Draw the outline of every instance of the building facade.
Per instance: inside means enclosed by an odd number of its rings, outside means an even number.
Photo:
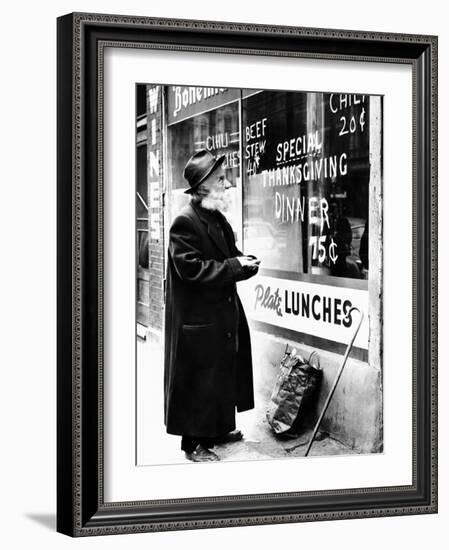
[[[255,362],[269,363],[274,376],[286,342],[297,347],[306,355],[315,349],[319,352],[324,375],[319,405],[323,403],[361,314],[363,321],[343,375],[322,427],[358,452],[378,452],[382,450],[382,193],[382,101],[381,97],[346,94],[150,85],[136,86],[137,122],[136,240],[139,261],[137,268],[137,319],[140,333],[156,339],[163,338],[164,287],[167,235],[171,222],[188,199],[183,173],[186,162],[197,149],[206,148],[215,155],[225,155],[226,178],[232,183],[232,208],[228,215],[240,249],[259,258],[261,262],[258,276],[237,286],[251,326]]]

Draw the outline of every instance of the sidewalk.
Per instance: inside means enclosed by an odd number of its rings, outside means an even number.
[[[143,342],[139,340],[137,346],[137,422],[137,464],[143,466],[153,464],[172,464],[188,462],[180,448],[180,438],[166,433],[163,421],[163,354],[161,346],[149,341]],[[243,441],[214,446],[214,450],[223,461],[240,461],[300,457],[304,455],[312,430],[305,431],[298,439],[282,438],[275,436],[267,422],[265,413],[277,372],[276,368],[260,357],[254,356],[254,367],[255,409],[236,415],[236,427],[244,433]],[[352,450],[325,433],[319,432],[308,456],[355,454]]]

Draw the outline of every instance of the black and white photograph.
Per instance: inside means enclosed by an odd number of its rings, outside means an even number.
[[[63,0],[57,3],[11,3],[6,5],[2,88],[2,301],[2,546],[7,550],[73,550],[76,543],[83,549],[277,550],[279,546],[317,550],[389,550],[397,540],[403,550],[439,550],[447,536],[449,516],[449,440],[444,435],[449,377],[444,358],[449,286],[444,283],[447,253],[449,185],[438,185],[449,143],[444,122],[449,116],[449,35],[442,2],[400,4],[385,0],[363,5],[359,1],[309,3],[181,0],[77,3]]]
[[[136,466],[147,466],[202,462],[272,460],[340,455],[370,455],[383,452],[383,365],[382,361],[383,185],[382,176],[383,96],[343,92],[205,87],[141,82],[136,85],[135,213],[136,263]]]

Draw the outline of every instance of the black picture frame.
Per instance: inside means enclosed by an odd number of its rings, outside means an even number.
[[[437,513],[437,37],[429,36],[188,20],[165,19],[116,15],[74,13],[57,18],[58,197],[57,202],[58,261],[57,408],[57,531],[72,536],[80,536],[277,523],[429,513]],[[413,72],[413,266],[413,449],[413,484],[405,486],[274,494],[153,501],[105,503],[103,497],[102,460],[103,456],[102,365],[102,176],[101,121],[98,108],[102,100],[102,45],[106,42],[128,47],[147,47],[151,44],[170,49],[214,51],[221,50],[258,55],[292,55],[314,58],[410,64]]]

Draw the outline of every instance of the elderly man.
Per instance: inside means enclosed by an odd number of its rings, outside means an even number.
[[[259,261],[254,256],[245,256],[236,248],[234,235],[231,227],[222,213],[230,206],[228,189],[232,186],[226,178],[223,166],[224,156],[216,158],[207,150],[200,150],[191,157],[185,167],[184,176],[189,185],[190,202],[174,220],[170,229],[166,287],[164,411],[167,433],[182,436],[181,447],[188,459],[198,462],[218,460],[218,455],[211,450],[216,443],[241,440],[243,435],[235,427],[235,409],[240,412],[254,408],[251,348],[249,330],[244,311],[236,291],[236,282],[250,278],[257,273]]]

